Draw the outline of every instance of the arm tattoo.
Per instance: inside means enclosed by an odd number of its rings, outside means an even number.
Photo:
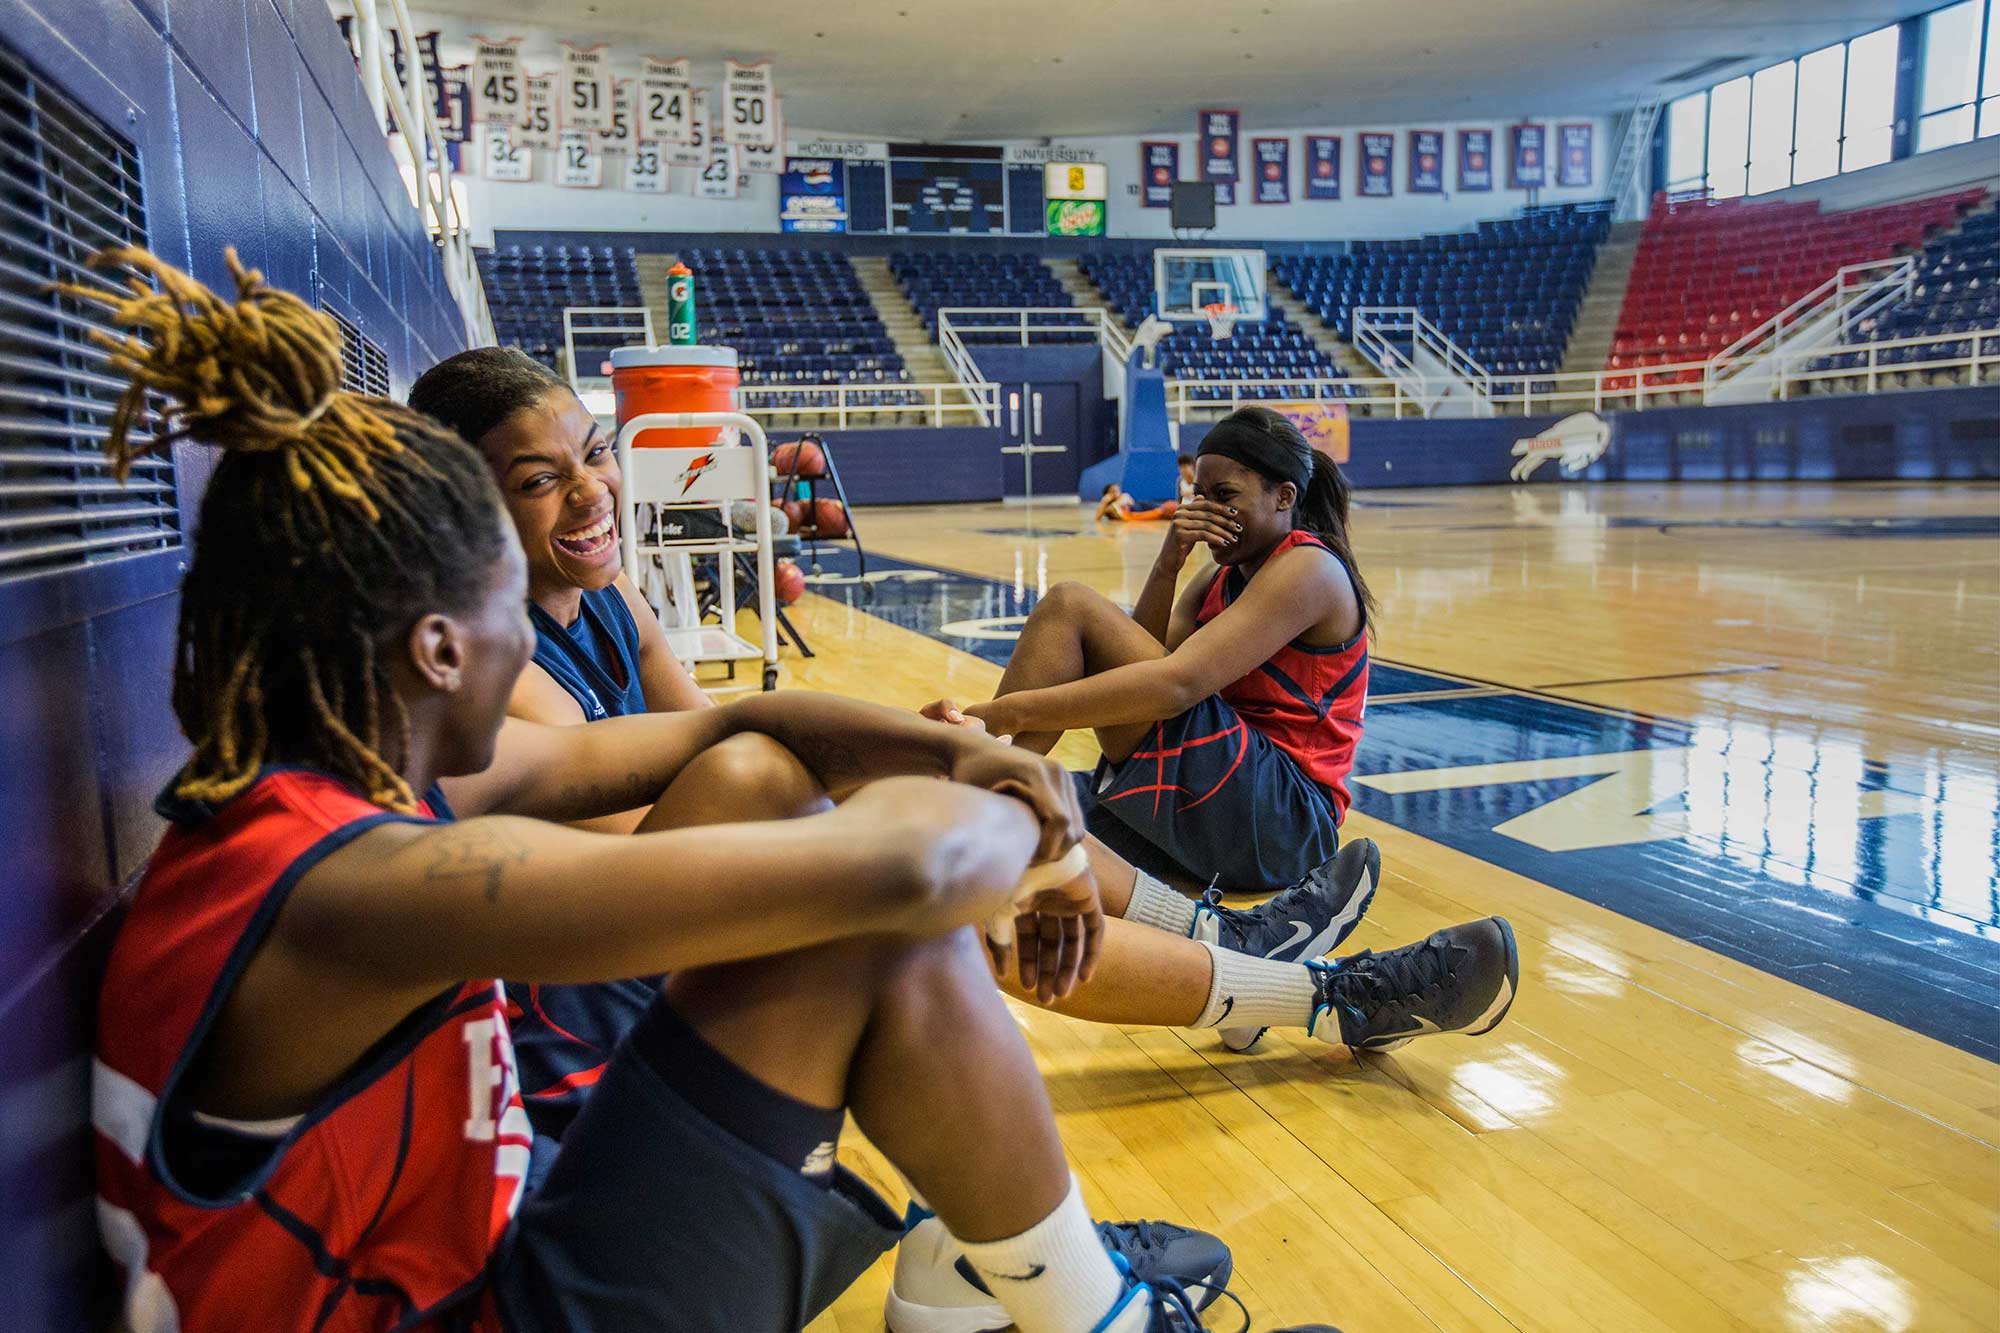
[[[471,879],[482,881],[484,895],[488,903],[498,902],[508,867],[526,862],[530,850],[504,829],[472,826],[454,830],[439,836],[434,846],[431,861],[424,873],[426,882],[441,883]]]
[[[557,795],[562,811],[560,818],[586,819],[618,814],[652,804],[660,798],[663,791],[657,782],[649,783],[641,773],[634,771],[626,774],[622,782],[602,783],[596,782],[565,785]]]

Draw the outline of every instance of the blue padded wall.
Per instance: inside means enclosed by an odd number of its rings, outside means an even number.
[[[110,1280],[95,1252],[86,1112],[94,973],[121,895],[158,834],[149,801],[184,753],[167,701],[181,549],[102,563],[76,571],[0,582],[0,820],[9,865],[0,918],[0,1126],[0,1277],[10,1329],[104,1328]],[[232,243],[275,283],[333,305],[386,349],[394,389],[464,342],[437,256],[364,103],[351,59],[323,0],[0,0],[0,38],[39,75],[137,144],[152,248],[218,286],[226,277],[221,248]],[[210,461],[198,447],[177,451],[183,530],[189,532]]]

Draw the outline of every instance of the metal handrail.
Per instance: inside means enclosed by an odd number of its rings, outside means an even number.
[[[1830,301],[1838,305],[1852,289],[1862,293],[1856,300],[1866,300],[1888,290],[1901,293],[1899,299],[1906,299],[1915,282],[1915,261],[1911,256],[1848,265],[1776,314],[1750,330],[1709,359],[1716,364],[1716,378],[1727,378],[1741,373],[1741,368],[1783,347],[1785,331],[1807,321]],[[1853,276],[1877,270],[1887,270],[1880,275],[1861,282],[1850,282]]]
[[[436,120],[416,43],[416,28],[405,0],[355,0],[354,9],[360,56],[358,68],[364,94],[382,129],[394,128],[411,172],[405,183],[439,250],[447,287],[456,301],[469,345],[484,346],[495,342],[494,327],[472,243],[472,229],[452,189],[453,170],[449,148]],[[382,37],[384,4],[389,25],[400,34],[402,49],[409,53],[401,76]]]

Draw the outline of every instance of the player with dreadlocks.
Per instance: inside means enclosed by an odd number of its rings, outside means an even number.
[[[1023,894],[1030,862],[1067,862],[1078,818],[1062,776],[1038,758],[903,713],[807,695],[561,729],[502,721],[509,691],[530,656],[525,566],[486,468],[472,448],[412,410],[340,391],[338,338],[330,320],[230,261],[237,297],[226,300],[138,250],[99,256],[136,273],[127,291],[69,284],[132,332],[109,345],[129,383],[107,445],[117,463],[182,438],[219,448],[184,586],[173,706],[195,750],[160,800],[170,822],[119,929],[101,995],[93,1100],[103,1238],[126,1272],[126,1318],[134,1329],[797,1329],[899,1235],[895,1216],[833,1160],[844,1109],[923,1193],[1025,1333],[1196,1328],[1186,1295],[1133,1282],[1106,1253],[1065,1164],[1045,1092],[969,926],[1022,906],[1033,928],[1055,920],[1062,990],[1088,971],[1100,921],[1089,875]],[[523,1199],[529,1137],[513,1070],[501,975],[561,983],[664,972],[672,977],[608,1066],[545,1179]],[[560,824],[701,790],[710,747],[747,732],[771,736],[846,800],[830,812],[782,823],[605,835]],[[130,434],[150,392],[168,399],[168,428],[144,444]]]

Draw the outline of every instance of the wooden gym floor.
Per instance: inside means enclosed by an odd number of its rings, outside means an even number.
[[[1382,844],[1386,882],[1353,945],[1388,948],[1460,919],[1505,913],[1522,944],[1522,990],[1508,1023],[1485,1040],[1435,1038],[1365,1060],[1284,1033],[1237,1057],[1208,1035],[1099,1027],[1019,1008],[1053,1094],[1073,1162],[1100,1217],[1166,1217],[1216,1231],[1235,1248],[1235,1288],[1263,1328],[1317,1318],[1359,1333],[1399,1330],[1964,1330],[2000,1327],[2000,799],[2000,487],[1968,485],[1546,485],[1363,495],[1356,550],[1382,602],[1373,687],[1349,832]],[[1026,604],[1052,581],[1076,578],[1130,604],[1160,538],[1149,527],[1099,528],[1068,504],[862,511],[870,572],[836,551],[793,617],[819,657],[787,656],[786,683],[913,706],[938,695],[986,697]],[[820,1332],[879,1329],[886,1260],[813,1327]],[[845,1157],[897,1199],[896,1179],[851,1128]],[[1094,757],[1075,737],[1058,754],[1078,768]]]

